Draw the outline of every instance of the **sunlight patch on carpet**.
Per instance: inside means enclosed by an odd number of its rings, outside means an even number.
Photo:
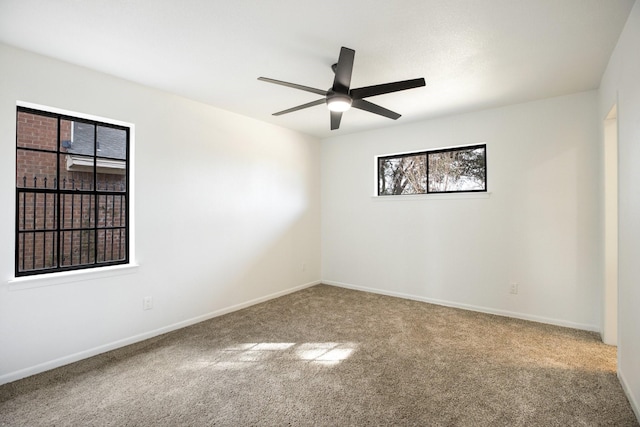
[[[333,342],[299,343],[278,342],[264,343],[238,343],[211,354],[208,358],[190,362],[188,366],[183,366],[183,368],[191,370],[207,369],[226,370],[235,370],[244,369],[276,358],[303,362],[327,366],[334,366],[349,358],[356,349],[357,344],[349,342],[345,343]]]

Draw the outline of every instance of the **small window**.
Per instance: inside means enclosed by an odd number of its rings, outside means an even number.
[[[479,145],[436,150],[378,157],[378,196],[466,192],[486,192],[486,144]]]
[[[16,234],[15,275],[22,276],[129,263],[129,174],[130,128],[123,126],[22,107],[17,107],[16,162]]]

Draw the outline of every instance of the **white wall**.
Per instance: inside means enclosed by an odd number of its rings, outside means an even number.
[[[317,282],[320,278],[320,142],[311,137],[20,50],[0,44],[0,195],[5,205],[0,212],[0,384],[168,330],[221,312]],[[96,278],[84,273],[51,286],[34,287],[43,281],[9,284],[14,275],[15,108],[18,100],[134,123],[135,127],[135,235],[138,269],[123,275]],[[142,297],[153,296],[154,309],[142,311]]]
[[[345,286],[591,330],[600,329],[602,272],[601,249],[601,196],[596,91],[422,122],[401,125],[370,132],[332,138],[322,141],[322,277],[325,282]],[[392,198],[374,198],[374,157],[378,155],[478,143],[487,143],[489,198],[421,196]],[[519,283],[519,292],[516,296],[509,293],[510,282]]]
[[[636,2],[620,37],[602,80],[599,93],[599,120],[603,121],[613,105],[617,103],[618,125],[619,230],[618,247],[618,374],[639,420],[640,418],[640,230],[640,193],[638,186],[640,179],[640,56],[640,3]]]

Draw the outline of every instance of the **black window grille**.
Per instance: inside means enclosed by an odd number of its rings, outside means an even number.
[[[122,126],[18,106],[16,128],[16,208],[15,275],[22,276],[129,263],[129,176],[130,128]]]
[[[399,155],[385,156],[378,157],[378,196],[442,193],[477,192],[487,192],[486,144],[469,146],[409,153]]]

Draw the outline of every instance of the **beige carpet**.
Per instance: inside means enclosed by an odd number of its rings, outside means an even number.
[[[597,334],[320,285],[184,329],[0,387],[0,426],[125,426],[246,426],[309,426],[352,426],[393,425],[438,426],[629,426],[639,425],[616,377],[615,348],[601,344]]]

